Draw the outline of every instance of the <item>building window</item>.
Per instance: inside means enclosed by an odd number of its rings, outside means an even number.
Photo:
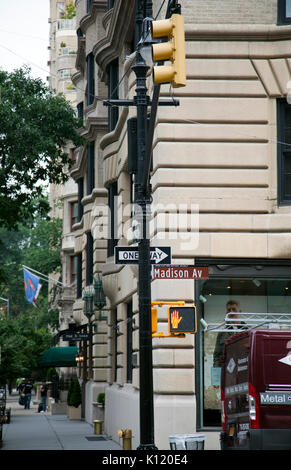
[[[89,53],[86,59],[86,75],[87,79],[86,92],[86,102],[87,106],[92,104],[94,100],[95,94],[95,90],[94,69],[94,58],[93,53]]]
[[[108,238],[107,253],[108,257],[113,256],[114,254],[114,248],[117,244],[118,240],[114,237],[117,230],[117,193],[117,183],[115,182],[109,186],[108,191],[108,201],[109,215]]]
[[[88,146],[87,153],[87,195],[91,194],[95,186],[95,147],[94,142],[90,142]]]
[[[76,283],[77,277],[77,267],[78,263],[77,260],[77,256],[71,256],[70,259],[70,285],[74,285]]]
[[[60,69],[58,72],[59,77],[60,79],[70,77],[72,76],[72,69]]]
[[[278,0],[278,24],[286,24],[291,23],[291,0]]]
[[[240,304],[236,308],[241,316],[237,318],[238,322],[244,318],[244,329],[248,324],[244,315],[248,312],[256,312],[264,314],[271,313],[289,313],[291,308],[291,296],[287,293],[291,290],[290,267],[283,261],[281,266],[270,261],[269,263],[263,260],[248,260],[231,265],[229,260],[208,261],[212,271],[210,279],[195,281],[195,301],[199,323],[202,317],[209,326],[208,330],[199,329],[195,341],[196,382],[197,398],[197,425],[200,429],[208,427],[221,427],[220,381],[222,354],[224,341],[232,335],[224,331],[224,338],[217,339],[219,332],[210,329],[215,325],[221,324],[225,321],[226,305],[230,301]],[[200,266],[204,264],[202,260],[197,259],[196,263]],[[231,311],[235,312],[233,306]]]
[[[113,8],[114,6],[114,1],[116,0],[107,0],[107,10],[109,10]]]
[[[91,5],[93,1],[94,0],[87,0],[86,7],[87,5],[87,13],[89,13],[91,6]]]
[[[76,260],[77,268],[77,287],[76,294],[78,299],[82,297],[82,253],[78,253],[80,254],[76,255],[77,261]]]
[[[65,2],[58,2],[57,5],[57,16],[58,18],[62,18],[62,17],[64,13],[65,6]]]
[[[71,222],[71,230],[72,232],[73,225],[78,222],[78,202],[72,202],[71,204],[70,202]]]
[[[127,347],[126,351],[127,357],[127,364],[126,379],[127,383],[131,383],[132,381],[132,375],[133,363],[132,358],[133,346],[133,321],[132,314],[133,316],[132,307],[132,300],[131,302],[127,304],[127,335],[126,339],[127,343]]]
[[[91,233],[87,233],[86,255],[86,284],[87,286],[93,284],[93,238]]]
[[[277,113],[278,157],[278,204],[284,205],[291,204],[291,105],[289,105],[285,99],[277,101]]]
[[[76,153],[75,155],[76,148],[74,147],[72,148],[70,148],[69,151],[69,155],[72,162],[73,165],[76,161]]]
[[[78,222],[80,222],[82,218],[83,214],[83,209],[82,200],[84,196],[84,182],[83,178],[81,178],[77,181],[78,187]]]
[[[108,99],[119,99],[118,83],[118,79],[119,75],[118,70],[118,58],[109,64],[107,69],[108,75]],[[108,132],[114,130],[118,120],[119,112],[117,106],[108,106]]]
[[[78,118],[83,120],[84,114],[84,104],[85,103],[81,102],[77,104],[77,114]]]

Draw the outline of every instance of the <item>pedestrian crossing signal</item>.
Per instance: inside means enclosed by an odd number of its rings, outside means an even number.
[[[197,331],[196,310],[195,306],[186,306],[181,307],[178,306],[174,307],[169,307],[168,312],[168,317],[169,333],[196,333]]]

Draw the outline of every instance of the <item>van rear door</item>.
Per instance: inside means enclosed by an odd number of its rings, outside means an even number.
[[[224,428],[230,439],[231,437],[236,441],[244,441],[245,435],[249,428],[249,403],[248,399],[249,365],[249,334],[246,332],[233,336],[225,345],[225,359],[222,371],[222,391],[224,396],[225,423]]]
[[[250,333],[253,337],[253,344],[251,356],[250,380],[258,393],[260,402],[260,414],[259,418],[260,428],[267,429],[291,429],[291,330],[255,330]]]

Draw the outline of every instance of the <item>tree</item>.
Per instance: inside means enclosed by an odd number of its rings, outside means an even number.
[[[65,7],[61,12],[61,18],[64,19],[71,19],[75,17],[76,15],[76,7],[74,1],[75,0],[68,0],[66,3]]]
[[[16,231],[0,228],[0,248],[1,264],[0,271],[1,275],[0,282],[0,296],[4,298],[10,299],[10,316],[15,317],[21,313],[30,314],[35,315],[35,324],[37,328],[47,328],[48,325],[56,329],[59,325],[58,310],[52,309],[48,301],[48,283],[41,280],[42,286],[38,299],[36,308],[26,301],[25,297],[22,265],[25,265],[47,276],[52,272],[60,272],[61,264],[61,259],[60,255],[61,247],[62,223],[60,219],[54,219],[48,220],[38,214],[34,220],[30,219],[31,227],[20,225]]]
[[[48,200],[43,197],[47,183],[63,184],[68,178],[68,170],[71,166],[71,160],[68,153],[64,151],[69,140],[74,147],[84,144],[84,139],[79,135],[78,130],[82,125],[81,121],[77,118],[72,107],[62,95],[54,95],[42,81],[31,77],[29,68],[25,67],[9,73],[0,69],[0,227],[12,228],[16,229],[20,222],[24,223],[37,210],[43,214],[48,214]]]
[[[39,358],[43,351],[49,347],[51,343],[51,334],[46,328],[37,328],[35,322],[35,316],[27,313],[23,313],[13,318],[7,315],[0,315],[0,340],[1,352],[0,375],[0,383],[10,383],[18,377],[33,376],[37,374]]]

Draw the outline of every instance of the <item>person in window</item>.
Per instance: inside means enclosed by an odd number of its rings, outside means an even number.
[[[215,346],[213,357],[213,367],[222,367],[223,358],[224,346],[226,340],[233,336],[234,332],[227,332],[223,331],[218,333]],[[226,313],[229,314],[229,318],[233,319],[238,318],[238,312],[242,312],[239,309],[239,302],[235,300],[229,300],[226,305]],[[235,322],[239,324],[238,328],[245,329],[244,322]],[[232,330],[232,325],[227,325],[226,323],[225,328]]]

